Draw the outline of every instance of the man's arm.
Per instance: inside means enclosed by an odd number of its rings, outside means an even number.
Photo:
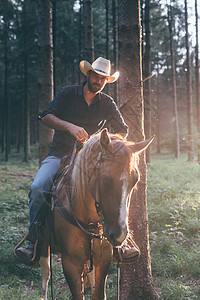
[[[111,97],[110,105],[108,111],[107,117],[106,119],[107,123],[111,125],[113,133],[117,133],[121,135],[122,135],[123,138],[126,138],[128,134],[128,127],[123,118],[117,106]]]
[[[49,128],[62,131],[67,131],[72,135],[79,141],[77,142],[84,142],[88,137],[88,135],[84,128],[78,126],[66,121],[62,120],[54,115],[52,114],[48,114],[41,118],[42,123],[49,127]]]

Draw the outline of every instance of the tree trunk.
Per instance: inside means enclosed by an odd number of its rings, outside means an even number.
[[[149,0],[145,0],[145,44],[144,65],[144,79],[149,78],[151,74],[151,43],[150,34],[151,36],[150,27],[150,2]],[[145,135],[148,139],[151,135],[151,83],[150,79],[147,79],[144,83],[144,106],[145,118],[144,116],[145,122],[144,121],[145,126]],[[148,148],[146,152],[146,160],[149,164],[150,160],[150,148]]]
[[[82,0],[79,0],[80,9],[79,12],[79,43],[78,41],[79,45],[79,53],[78,58],[79,56],[79,63],[82,59],[82,49],[83,51],[82,46],[82,30],[83,30],[82,26],[83,28],[82,23],[82,9],[83,11],[82,4]],[[81,73],[79,70],[78,75],[78,81],[80,85],[81,82]]]
[[[129,127],[129,139],[136,142],[144,139],[144,106],[142,80],[141,43],[140,6],[140,1],[124,0],[119,0],[119,59],[121,75],[120,80],[120,101],[124,108],[123,115]],[[130,229],[133,231],[135,240],[141,250],[141,257],[137,262],[127,265],[121,265],[121,276],[120,299],[126,300],[129,299],[137,300],[142,299],[157,299],[159,298],[152,285],[152,279],[150,257],[149,241],[146,193],[146,170],[145,155],[140,155],[139,169],[141,173],[141,178],[136,190],[133,193],[130,205],[130,213],[129,217]]]
[[[52,5],[51,0],[38,0],[38,17],[39,25],[38,23],[39,31],[39,91],[39,110],[40,112],[44,110],[53,97],[53,55],[52,46],[53,48],[52,41]],[[49,128],[42,124],[40,124],[39,131],[39,157],[40,163],[48,155],[48,151],[52,138],[52,132]]]
[[[4,99],[5,119],[5,161],[8,161],[9,156],[10,142],[10,121],[9,123],[10,115],[10,103],[8,95],[8,34],[9,24],[5,16],[4,25],[4,71]]]
[[[93,27],[93,23],[92,4],[92,0],[83,0],[83,7],[84,25],[84,43],[85,55],[85,59],[91,63],[94,61],[94,46]]]
[[[180,154],[180,145],[179,128],[178,119],[177,100],[177,96],[176,77],[175,56],[174,42],[173,37],[172,23],[174,18],[173,17],[173,9],[170,3],[170,5],[168,8],[168,20],[169,28],[170,42],[171,62],[172,75],[173,91],[173,100],[174,112],[174,116],[175,138],[174,136],[175,144],[175,157],[178,158],[179,158]]]
[[[53,29],[53,80],[54,90],[53,88],[54,92],[54,97],[56,94],[57,89],[56,82],[56,61],[57,57],[56,48],[56,14],[57,16],[56,11],[56,0],[52,0],[52,15],[53,19],[52,23]]]
[[[0,116],[1,120],[1,153],[3,153],[5,148],[5,103],[2,99],[1,102],[1,112]]]
[[[27,2],[26,0],[23,4],[23,22],[24,42],[24,51],[23,55],[24,71],[24,160],[27,161],[29,160],[31,156],[30,145],[30,105],[28,91],[28,45],[27,36],[28,38],[27,31],[28,26],[27,19],[27,11],[28,5],[27,7]]]
[[[106,16],[106,57],[108,60],[109,56],[109,9],[108,0],[105,0],[105,4]]]
[[[144,62],[144,25],[143,27],[144,19],[144,1],[146,0],[140,0],[140,9],[141,27],[142,28],[141,31],[141,37],[142,41],[141,46],[142,64],[142,72],[144,72],[144,64],[143,66]]]
[[[185,0],[185,21],[186,33],[185,37],[186,41],[187,61],[187,107],[188,133],[188,161],[193,161],[194,157],[194,146],[193,127],[193,119],[192,100],[192,90],[191,71],[191,62],[190,51],[189,42],[188,23],[188,17],[187,4],[187,0]]]
[[[198,31],[198,15],[197,0],[195,0],[195,16],[196,22],[195,27],[196,25],[196,38],[195,57],[195,74],[196,92],[196,118],[197,136],[197,158],[200,163],[200,104],[199,85],[199,50]]]
[[[118,34],[117,17],[117,7],[116,0],[112,0],[112,6],[113,24],[113,60],[114,66],[113,71],[117,71],[118,69]],[[118,102],[118,81],[116,81],[114,87],[114,99],[117,104]]]
[[[157,154],[160,154],[161,150],[160,143],[160,117],[161,113],[160,106],[160,79],[159,68],[158,66],[157,69],[157,78],[156,85],[157,89],[156,94],[157,113],[156,124],[156,130],[157,146]],[[159,62],[158,65],[159,66]]]
[[[105,4],[106,18],[106,43],[105,48],[106,58],[109,59],[109,5],[108,0],[105,0]],[[105,93],[109,94],[110,92],[110,85],[108,85],[110,84],[106,85],[105,90],[104,88]]]
[[[19,106],[17,110],[17,125],[18,129],[17,127],[16,137],[16,141],[17,153],[20,153],[21,142],[22,128],[22,124],[23,120],[22,119],[23,117],[21,112],[23,111],[23,107],[22,100],[19,101]]]

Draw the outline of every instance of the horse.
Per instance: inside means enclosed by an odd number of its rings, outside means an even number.
[[[146,149],[151,142],[153,138],[138,143],[134,143],[126,140],[119,135],[109,133],[106,128],[100,132],[90,137],[78,153],[71,168],[71,172],[69,172],[69,165],[64,167],[54,186],[54,191],[56,195],[53,226],[54,224],[54,241],[52,244],[53,251],[61,253],[62,266],[64,274],[74,300],[84,299],[84,286],[83,275],[86,269],[90,269],[87,276],[91,291],[93,300],[98,299],[106,299],[106,280],[110,265],[113,259],[113,247],[117,248],[121,246],[129,235],[128,218],[129,205],[131,194],[139,179],[140,175],[138,168],[138,154]],[[40,300],[47,300],[47,293],[48,283],[50,276],[50,260],[49,241],[43,247],[42,254],[40,258],[40,264],[42,268],[42,294]],[[65,219],[65,214],[70,215],[72,220]]]

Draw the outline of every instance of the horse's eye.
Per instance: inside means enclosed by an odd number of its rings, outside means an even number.
[[[107,186],[111,186],[113,183],[113,182],[112,178],[105,176],[103,176],[101,177],[103,185]]]

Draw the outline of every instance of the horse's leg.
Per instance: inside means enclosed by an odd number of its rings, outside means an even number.
[[[40,300],[47,300],[48,283],[49,282],[50,274],[50,257],[49,248],[47,252],[47,256],[41,256],[40,258],[40,262],[42,274],[42,294]]]
[[[83,300],[84,298],[84,292],[83,288],[82,279],[81,275],[83,270],[83,267],[79,267],[73,263],[67,255],[63,254],[62,256],[62,260],[63,270],[66,280],[69,286],[70,290],[72,294],[72,299],[75,300]]]
[[[99,257],[98,263],[95,267],[95,287],[92,298],[94,300],[106,300],[106,282],[107,276],[112,259],[112,247],[107,242],[103,242],[103,244],[100,243],[98,247],[98,240],[94,245],[94,250],[98,253],[98,257]],[[94,253],[94,258],[95,256],[96,253]],[[99,253],[97,252],[100,251]]]
[[[96,267],[95,270],[95,287],[94,292],[92,298],[94,300],[106,300],[106,279],[108,272],[110,264],[111,263],[107,264],[102,263]]]
[[[87,273],[87,277],[89,284],[91,292],[93,295],[95,288],[95,268],[93,265],[93,270],[91,272]]]

